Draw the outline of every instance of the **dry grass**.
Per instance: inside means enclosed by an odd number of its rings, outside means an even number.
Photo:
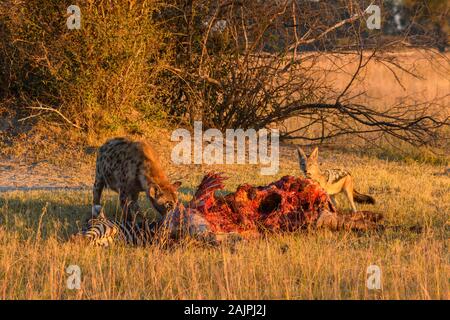
[[[238,244],[234,250],[228,247],[210,248],[188,242],[170,249],[164,249],[155,245],[145,248],[115,247],[106,249],[87,247],[66,242],[67,237],[75,231],[90,208],[91,195],[89,191],[27,192],[19,191],[0,193],[0,299],[214,299],[259,298],[276,299],[449,299],[449,247],[450,177],[442,174],[445,168],[423,164],[402,164],[366,157],[358,157],[324,151],[321,155],[324,167],[344,166],[352,171],[360,191],[372,193],[379,201],[375,209],[386,213],[387,224],[406,226],[400,231],[391,229],[382,234],[358,235],[344,232],[332,233],[324,231],[285,235],[275,235],[256,241]],[[268,182],[276,177],[260,177],[258,168],[253,166],[226,166],[225,171],[230,177],[225,188],[232,191],[238,183],[249,182],[260,184]],[[190,168],[188,176],[186,172],[182,200],[188,200],[191,193],[208,167]],[[372,264],[381,266],[383,290],[367,290],[366,285],[366,268]],[[79,265],[82,271],[82,290],[70,290],[66,288],[67,275],[64,270],[71,264]],[[299,174],[292,150],[284,150],[281,170],[277,177],[286,174]],[[109,212],[117,210],[117,195],[108,192],[105,201]],[[416,224],[423,226],[423,232],[419,234],[409,231],[407,227]],[[348,207],[343,197],[340,204]]]

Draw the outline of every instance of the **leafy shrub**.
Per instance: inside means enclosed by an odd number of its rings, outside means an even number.
[[[13,96],[17,102],[14,107],[19,114],[34,115],[42,114],[87,130],[100,130],[118,119],[132,122],[138,120],[143,114],[159,113],[154,98],[157,89],[154,85],[166,57],[165,45],[167,34],[153,21],[160,7],[158,0],[128,1],[77,1],[81,11],[81,29],[69,30],[66,25],[68,4],[57,0],[6,0],[0,6],[0,62],[3,66],[0,76],[0,97]]]

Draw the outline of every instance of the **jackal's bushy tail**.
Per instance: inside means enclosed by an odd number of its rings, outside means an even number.
[[[354,190],[353,193],[353,197],[355,202],[360,203],[375,204],[375,199],[371,196],[359,193],[358,191]]]

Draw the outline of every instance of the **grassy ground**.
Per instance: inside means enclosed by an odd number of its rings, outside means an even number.
[[[211,248],[188,242],[169,249],[152,246],[145,248],[116,247],[108,248],[94,248],[66,242],[69,235],[76,231],[90,209],[91,195],[89,190],[73,191],[11,191],[0,193],[0,299],[190,299],[240,298],[295,299],[449,299],[449,247],[450,177],[445,173],[445,167],[425,164],[390,162],[365,156],[353,156],[323,151],[321,155],[324,167],[347,167],[356,178],[356,186],[361,191],[370,193],[379,201],[374,209],[385,213],[386,224],[405,226],[401,230],[389,229],[385,233],[361,235],[344,232],[312,231],[299,234],[277,235],[247,243],[240,243],[233,249],[227,247]],[[283,150],[280,171],[276,177],[261,177],[258,167],[247,165],[221,168],[230,177],[225,188],[230,192],[240,183],[264,184],[286,174],[299,174],[293,150]],[[183,174],[182,200],[189,200],[203,173],[215,167],[193,167]],[[366,289],[367,266],[377,264],[382,270],[382,290],[370,290]],[[80,290],[69,290],[65,284],[69,275],[64,271],[70,265],[78,265],[81,269],[82,282]],[[117,211],[117,194],[107,193],[104,198],[106,209],[110,214]],[[421,233],[409,231],[407,227],[417,225],[424,227]],[[340,205],[348,207],[345,198],[340,198]],[[179,172],[178,168],[172,166],[169,171]]]

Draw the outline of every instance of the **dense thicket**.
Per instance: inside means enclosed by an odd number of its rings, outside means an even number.
[[[429,142],[437,137],[437,129],[448,124],[447,118],[439,119],[427,113],[427,105],[397,106],[381,111],[365,105],[355,104],[350,90],[370,59],[383,60],[382,51],[402,43],[434,47],[433,38],[445,49],[442,35],[446,29],[441,26],[435,33],[429,32],[426,6],[415,1],[402,4],[409,15],[402,15],[414,29],[403,22],[372,31],[366,24],[368,14],[363,11],[374,1],[228,0],[148,0],[104,1],[82,0],[78,2],[81,12],[81,29],[69,30],[66,25],[67,4],[57,0],[5,0],[0,5],[0,96],[16,114],[31,120],[45,118],[84,130],[97,130],[133,125],[136,121],[177,119],[188,124],[201,119],[206,126],[223,129],[233,127],[260,129],[295,116],[301,118],[303,126],[294,131],[299,134],[313,126],[321,126],[320,134],[312,139],[320,140],[345,134],[383,132],[414,143]],[[324,54],[350,55],[354,61],[359,61],[358,67],[345,89],[338,90],[324,80],[333,69],[322,70],[318,62]],[[384,21],[392,21],[400,12],[395,1],[380,2]],[[394,74],[399,70],[406,71],[391,57],[388,63]],[[420,32],[430,36],[423,42],[407,42]],[[440,4],[438,12],[448,12],[448,6]],[[432,23],[442,26],[443,17]],[[285,132],[286,139],[291,133]]]
[[[81,29],[69,30],[66,24],[67,17],[67,3],[56,0],[37,0],[17,1],[4,1],[1,6],[0,25],[1,92],[3,97],[12,95],[15,99],[14,107],[21,114],[44,114],[52,116],[55,121],[66,122],[62,115],[79,128],[90,129],[100,126],[116,126],[118,119],[131,119],[137,111],[141,117],[151,116],[155,108],[154,93],[155,89],[154,84],[166,56],[165,35],[152,18],[159,9],[159,4],[156,0],[124,1],[118,4],[113,1],[78,1],[78,5],[81,9]],[[60,114],[50,110],[59,110]]]

